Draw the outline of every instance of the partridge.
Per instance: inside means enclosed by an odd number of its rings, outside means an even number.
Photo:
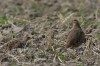
[[[74,19],[76,20],[73,20],[72,24],[73,22],[73,26],[70,30],[68,34],[66,42],[67,44],[66,43],[66,48],[70,48],[71,47],[72,48],[77,47],[86,41],[84,32],[82,30],[78,21],[79,20]]]
[[[17,48],[22,48],[26,45],[27,41],[31,39],[31,35],[30,37],[27,33],[23,38],[22,40],[18,38],[14,38],[11,40],[4,44],[2,48],[6,49],[7,50],[11,50]]]

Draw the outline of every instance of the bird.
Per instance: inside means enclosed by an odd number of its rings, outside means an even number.
[[[24,48],[28,40],[30,40],[32,37],[30,35],[26,34],[27,35],[24,35],[22,40],[18,38],[14,38],[9,41],[2,46],[0,48],[3,48],[7,50],[11,50],[17,48]]]
[[[72,48],[80,46],[81,44],[86,42],[85,34],[81,28],[78,20],[76,19],[75,19],[72,21],[73,25],[68,34],[66,41],[66,48]]]
[[[4,45],[4,49],[9,50],[11,50],[20,46],[21,46],[22,42],[22,41],[17,38],[14,38],[12,39],[6,43]]]

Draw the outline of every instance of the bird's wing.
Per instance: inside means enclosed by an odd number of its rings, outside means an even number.
[[[67,38],[67,42],[74,42],[72,43],[78,42],[78,40],[80,37],[80,30],[76,30],[74,29],[70,31]]]
[[[80,38],[79,42],[85,43],[86,41],[85,35],[83,31],[80,32],[80,37],[78,38]]]
[[[78,43],[80,40],[81,30],[75,29],[74,29],[70,31],[68,36],[67,39],[66,43],[67,41],[66,47],[71,47],[76,46],[74,47],[79,46],[79,43]]]

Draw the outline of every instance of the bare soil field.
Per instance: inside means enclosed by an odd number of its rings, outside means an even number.
[[[100,1],[98,0],[0,0],[0,66],[100,66]],[[72,21],[73,19],[77,19],[78,20],[81,27],[85,34],[86,39],[86,43],[81,43],[83,44],[76,48],[65,48],[66,44],[66,39],[68,35],[68,33],[72,26]]]

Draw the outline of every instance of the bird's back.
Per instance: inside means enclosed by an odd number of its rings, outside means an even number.
[[[80,28],[76,28],[78,29],[74,28],[76,29],[72,28],[69,33],[66,41],[67,44],[66,45],[67,48],[72,47],[76,47],[80,45],[79,43],[81,38],[83,38],[81,36],[83,32],[82,31]]]

